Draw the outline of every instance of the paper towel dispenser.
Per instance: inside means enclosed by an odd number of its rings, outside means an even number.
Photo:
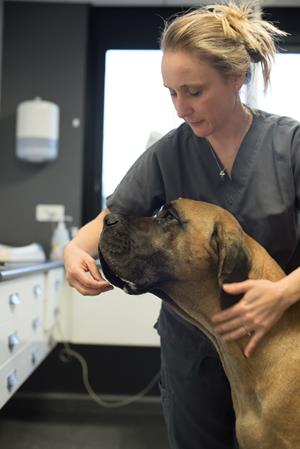
[[[20,103],[17,108],[16,127],[16,156],[21,159],[36,163],[51,161],[57,158],[58,152],[59,124],[59,107],[54,103],[40,99],[38,96],[36,99]]]

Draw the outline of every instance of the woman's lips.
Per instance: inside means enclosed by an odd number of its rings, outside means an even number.
[[[201,124],[205,121],[203,120],[199,120],[201,121],[188,122],[189,125],[192,126],[196,126]]]

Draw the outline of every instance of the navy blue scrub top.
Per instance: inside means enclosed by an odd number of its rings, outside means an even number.
[[[185,123],[165,136],[144,152],[130,169],[114,192],[107,200],[107,207],[113,212],[150,216],[164,204],[179,197],[205,201],[221,206],[231,212],[238,220],[245,232],[262,244],[287,273],[300,266],[300,210],[299,206],[300,192],[300,123],[291,118],[278,116],[261,111],[255,111],[252,124],[242,143],[232,168],[231,179],[227,174],[222,181],[219,175],[220,169],[206,139],[195,136],[190,127]]]

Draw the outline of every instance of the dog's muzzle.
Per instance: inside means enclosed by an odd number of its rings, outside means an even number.
[[[126,218],[122,214],[110,213],[104,218],[103,227],[99,244],[99,257],[103,273],[107,280],[114,285],[122,289],[127,289],[126,281],[116,274],[115,260],[116,260],[120,263],[129,252],[130,248],[130,244],[128,236],[128,226]]]
[[[134,217],[115,213],[111,213],[105,217],[99,244],[99,257],[101,262],[103,273],[109,282],[131,294],[138,294],[143,293],[157,287],[157,284],[169,278],[173,270],[171,266],[167,262],[164,248],[157,247],[153,242],[154,238],[157,234],[159,228],[153,217]],[[166,233],[159,231],[164,238]]]

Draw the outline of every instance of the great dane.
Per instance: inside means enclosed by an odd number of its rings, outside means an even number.
[[[215,334],[211,320],[211,316],[233,302],[233,297],[226,297],[221,283],[253,279],[267,279],[275,282],[286,275],[260,244],[243,232],[237,221],[231,214],[220,207],[199,201],[180,199],[165,205],[154,217],[134,217],[111,213],[106,217],[99,244],[99,253],[104,274],[111,283],[131,294],[151,292],[168,302],[178,314],[202,330],[217,349],[230,384],[236,419],[236,430],[240,449],[300,449],[300,318],[299,303],[289,308],[280,320],[263,339],[249,359],[245,357],[243,351],[248,341],[248,336],[234,342],[226,343]]]

